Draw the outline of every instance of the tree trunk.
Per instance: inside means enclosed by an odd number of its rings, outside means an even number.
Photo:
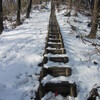
[[[72,10],[72,0],[69,0],[69,9]]]
[[[71,15],[72,5],[72,0],[68,0],[68,6],[69,10],[68,13],[67,12],[65,16],[70,16]]]
[[[100,4],[100,0],[95,0],[94,5],[93,13],[92,20],[92,25],[90,33],[87,37],[90,38],[95,39],[96,37],[97,29],[99,20],[99,16]]]
[[[2,4],[2,0],[0,0],[0,34],[1,34],[4,28],[3,25],[3,15]]]
[[[32,0],[30,0],[29,3],[27,10],[26,17],[27,18],[29,18],[32,6]]]
[[[47,6],[47,0],[45,0],[45,6]]]
[[[79,11],[80,7],[80,0],[74,0],[74,4],[75,16],[78,16],[77,12]]]
[[[17,0],[17,17],[16,24],[19,25],[21,24],[20,17],[21,4],[21,0]]]
[[[40,0],[39,4],[42,4],[42,0]]]

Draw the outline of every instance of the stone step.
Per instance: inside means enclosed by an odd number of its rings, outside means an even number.
[[[62,62],[67,63],[68,61],[68,57],[49,57],[49,60],[55,62]]]
[[[66,50],[64,49],[46,49],[46,53],[57,54],[65,54],[66,52]]]
[[[55,67],[43,68],[42,69],[42,70],[40,74],[40,78],[42,79],[49,74],[52,76],[56,77],[61,76],[66,76],[67,77],[71,75],[72,73],[72,72],[71,68],[65,67],[59,67],[53,66]]]
[[[68,63],[69,60],[68,57],[44,57],[44,63],[47,63],[48,61],[49,60],[55,62],[56,62]]]
[[[48,36],[49,35],[62,35],[58,32],[54,32],[56,33],[52,32],[49,32]]]
[[[51,31],[60,31],[56,28],[50,28],[52,29],[48,29]]]
[[[49,30],[49,33],[59,33],[59,30]]]
[[[50,24],[49,29],[58,29],[58,26],[57,25],[53,26],[55,25],[51,25]]]
[[[45,96],[46,93],[51,92],[55,93],[56,95],[60,95],[59,94],[65,97],[71,95],[69,96],[76,97],[77,97],[77,93],[76,84],[74,83],[72,84],[66,81],[62,81],[64,82],[56,83],[46,83],[45,85],[41,84],[40,85],[38,92],[39,90],[38,94],[39,93],[40,100],[41,100],[41,98]]]
[[[59,35],[50,35],[49,33],[49,38],[61,38],[61,36]]]
[[[47,47],[56,48],[61,49],[59,48],[64,48],[63,44],[61,42],[59,43],[49,43],[51,44],[47,43]],[[54,38],[57,39],[59,38]]]
[[[58,28],[58,24],[57,23],[53,24],[51,24],[55,22],[51,22],[49,26],[49,28],[56,28],[57,29]]]
[[[44,55],[43,61],[37,65],[41,67],[49,61],[60,63],[68,63],[69,62],[69,58],[67,56],[65,57],[48,57]]]
[[[58,32],[51,32],[53,33],[49,32],[49,35],[62,35]]]
[[[48,37],[48,39],[56,40],[57,39],[61,39],[59,40],[63,39],[59,37],[60,38],[55,37],[57,38],[52,38]]]
[[[48,39],[48,42],[54,42],[58,43],[62,41],[59,39]]]

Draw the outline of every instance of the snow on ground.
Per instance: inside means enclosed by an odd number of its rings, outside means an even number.
[[[62,97],[60,94],[55,97],[55,94],[51,92],[47,93],[42,99],[42,100],[74,100],[74,98],[70,97]],[[51,98],[52,98],[53,99],[51,99]]]
[[[96,86],[100,86],[100,51],[100,47],[96,47],[91,45],[92,44],[85,41],[85,44],[80,38],[76,38],[77,35],[85,35],[89,34],[90,30],[91,29],[87,27],[87,25],[90,20],[90,19],[83,15],[79,14],[78,13],[78,17],[73,16],[73,10],[72,12],[72,16],[70,17],[65,17],[64,14],[65,10],[63,10],[58,13],[56,13],[58,22],[60,26],[61,32],[63,37],[64,43],[67,53],[67,54],[69,58],[69,64],[68,62],[67,67],[71,67],[72,69],[72,75],[66,79],[64,80],[68,80],[70,82],[75,82],[77,84],[78,92],[78,97],[74,99],[77,100],[86,100],[87,98],[87,96],[92,89],[92,88]],[[77,27],[76,28],[76,30],[73,30],[71,26]],[[100,36],[100,28],[98,31],[98,35]],[[95,42],[100,42],[100,41],[96,39]],[[53,79],[49,81],[54,81]],[[51,76],[47,76],[50,77],[51,79]],[[97,62],[97,64],[94,63]],[[64,78],[65,77],[61,78],[64,79]],[[94,41],[93,39],[92,42]]]
[[[48,29],[47,31],[49,21],[50,11],[50,3],[49,5],[49,9],[44,11],[32,10],[31,16],[30,18],[25,20],[24,23],[13,30],[9,31],[4,31],[0,37],[0,48],[1,46],[0,55],[0,100],[30,100],[30,96],[31,97],[35,98],[35,92],[37,91],[39,84],[38,79],[38,75],[40,72],[41,68],[38,67],[38,63],[39,63],[42,61],[44,50],[47,33]]]
[[[38,67],[38,63],[42,61],[44,50],[46,40],[47,32],[47,28],[49,21],[50,10],[46,9],[47,10],[33,10],[31,14],[31,18],[30,19],[26,19],[23,24],[19,26],[15,29],[11,31],[4,31],[2,35],[0,37],[0,47],[2,47],[0,51],[0,100],[30,100],[31,97],[35,98],[35,92],[37,91],[39,84],[38,78],[41,68]],[[64,67],[68,67],[72,68],[72,75],[69,77],[60,76],[56,78],[50,75],[47,75],[47,76],[43,78],[42,83],[45,84],[48,82],[53,82],[68,81],[71,83],[75,82],[77,84],[78,92],[78,96],[75,100],[86,100],[89,93],[93,87],[100,86],[100,77],[99,79],[100,73],[100,47],[96,47],[91,45],[91,43],[86,42],[84,43],[80,38],[76,38],[77,35],[86,35],[90,32],[90,28],[87,27],[87,23],[91,20],[90,19],[78,13],[78,17],[73,16],[69,17],[64,17],[64,14],[65,10],[63,10],[58,13],[57,12],[57,17],[61,30],[61,31],[63,38],[65,47],[67,52],[66,54],[69,58],[69,62],[68,64],[49,62],[43,66],[47,68],[52,66],[51,65],[55,66]],[[42,98],[42,100],[74,100],[74,99],[75,98],[67,97],[65,98],[60,95],[59,95],[55,97],[54,93],[49,92],[49,93]],[[99,40],[95,39],[97,40],[90,40],[93,42],[99,42]],[[98,35],[99,37],[100,30],[98,31]],[[73,14],[74,10],[73,12],[72,10],[72,16]],[[51,54],[47,54],[50,55],[51,57]],[[57,56],[59,55],[54,55]],[[50,4],[49,7],[50,8]]]

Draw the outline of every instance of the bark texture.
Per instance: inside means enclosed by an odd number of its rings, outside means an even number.
[[[2,0],[0,0],[0,34],[1,34],[4,28],[3,25],[3,13],[2,4]]]
[[[21,6],[21,0],[17,0],[17,17],[16,24],[19,25],[21,24],[20,16]]]
[[[26,17],[27,18],[31,17],[30,16],[30,14],[32,6],[32,0],[30,0],[29,3],[27,10]]]
[[[90,38],[95,39],[96,37],[97,29],[99,21],[99,17],[100,5],[100,0],[95,0],[94,5],[93,13],[92,20],[92,25],[90,33],[88,36],[88,38]]]

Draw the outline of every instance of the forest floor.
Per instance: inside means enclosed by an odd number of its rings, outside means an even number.
[[[0,37],[0,48],[1,46],[0,55],[0,100],[30,100],[30,96],[31,97],[35,98],[35,93],[37,90],[39,86],[39,74],[41,70],[41,68],[37,65],[42,61],[48,29],[48,28],[50,13],[50,5],[49,3],[48,8],[49,9],[41,10],[32,10],[31,16],[30,18],[25,20],[23,24],[19,26],[12,30],[4,30],[1,36]],[[74,12],[73,10],[70,17],[65,17],[64,15],[66,11],[64,9],[59,12],[56,12],[57,19],[60,27],[64,42],[64,45],[67,52],[66,54],[68,55],[69,59],[69,63],[65,64],[62,64],[62,67],[70,67],[72,70],[72,75],[69,77],[60,76],[55,78],[49,75],[45,78],[48,80],[44,80],[45,84],[48,81],[52,82],[53,81],[59,82],[60,81],[68,81],[71,83],[75,82],[77,86],[78,90],[78,95],[75,99],[70,97],[69,96],[69,100],[86,100],[88,97],[90,91],[95,87],[100,86],[100,46],[92,44],[99,44],[100,40],[96,39],[95,40],[91,39],[91,40],[84,37],[84,36],[89,34],[91,28],[87,27],[87,25],[90,20],[90,18],[78,13],[78,17],[73,16]],[[49,100],[50,96],[55,96],[51,93],[49,93],[41,100]],[[64,100],[64,98],[59,95],[53,100]],[[100,29],[98,29],[98,35],[100,38]],[[46,67],[50,66],[51,63],[45,65]]]

